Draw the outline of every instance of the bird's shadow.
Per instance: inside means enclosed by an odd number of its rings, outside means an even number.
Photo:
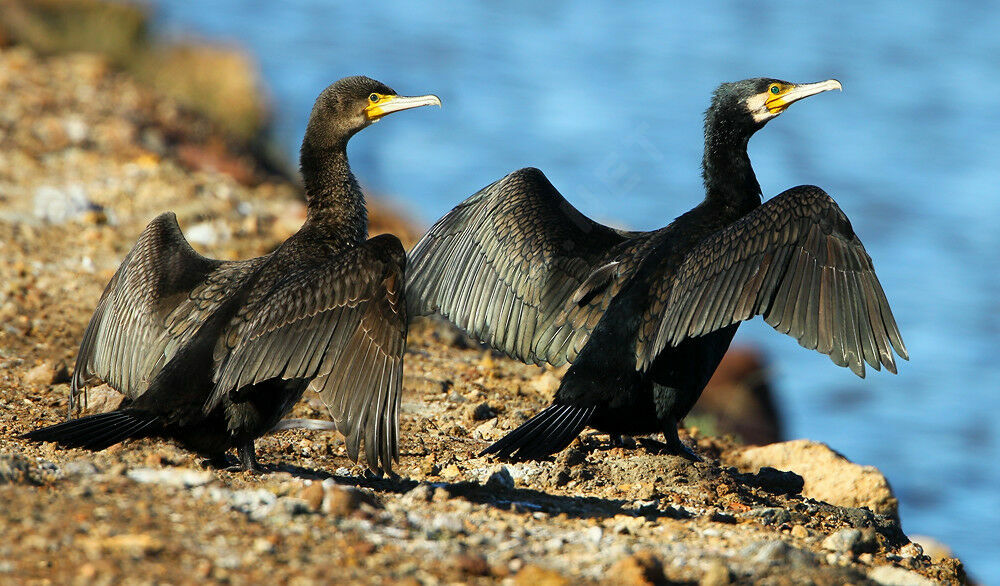
[[[368,489],[377,493],[402,495],[412,491],[422,484],[429,488],[425,494],[429,501],[439,487],[447,493],[449,498],[460,498],[472,503],[491,506],[497,509],[517,513],[543,513],[549,515],[565,514],[569,518],[604,519],[618,515],[643,516],[650,520],[665,518],[683,519],[692,516],[686,511],[669,506],[662,509],[653,504],[635,507],[634,502],[626,499],[612,499],[590,496],[569,496],[552,494],[535,489],[504,486],[489,482],[485,484],[473,481],[445,482],[422,482],[400,477],[378,477],[368,474],[360,476],[340,475],[290,464],[262,465],[262,471],[266,473],[278,472],[287,473],[297,478],[312,480],[322,480],[331,479],[339,485]]]

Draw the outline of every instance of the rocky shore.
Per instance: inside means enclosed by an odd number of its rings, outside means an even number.
[[[58,422],[66,413],[69,370],[82,332],[102,289],[145,224],[161,211],[173,210],[192,245],[210,257],[243,258],[268,252],[296,229],[304,216],[298,185],[271,172],[244,143],[98,56],[77,54],[41,57],[21,45],[0,50],[0,377],[0,583],[78,584],[229,582],[233,583],[570,584],[845,584],[921,584],[966,582],[962,564],[954,558],[927,555],[903,533],[890,485],[877,469],[855,465],[824,445],[801,440],[752,448],[692,430],[688,438],[706,458],[705,464],[654,454],[642,439],[624,448],[611,447],[607,437],[590,431],[552,461],[504,465],[475,455],[548,402],[561,373],[511,361],[484,350],[438,322],[415,324],[406,358],[399,479],[374,479],[346,458],[343,442],[335,433],[296,430],[267,436],[258,443],[264,475],[209,470],[198,457],[163,441],[135,440],[96,454],[27,443],[16,436],[38,425]],[[371,232],[392,231],[412,244],[416,230],[374,202]],[[110,408],[118,396],[105,386],[92,392],[91,410]],[[308,394],[292,416],[324,418],[323,408]]]

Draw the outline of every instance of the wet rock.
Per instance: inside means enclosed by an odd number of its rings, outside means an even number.
[[[849,507],[867,507],[880,514],[896,517],[898,513],[898,502],[884,476],[874,467],[854,464],[824,444],[807,440],[796,440],[762,447],[747,448],[732,454],[742,470],[756,471],[766,466],[782,470],[791,470],[804,478],[803,496],[825,501],[835,505]]]
[[[624,586],[653,586],[665,583],[665,579],[663,566],[659,559],[650,552],[640,552],[633,555],[623,558],[614,564],[608,571],[605,577],[610,582]]]

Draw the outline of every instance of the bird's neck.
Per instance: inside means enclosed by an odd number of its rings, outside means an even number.
[[[703,163],[703,177],[706,193],[705,204],[722,211],[726,215],[738,218],[761,205],[761,189],[751,165],[747,150],[750,135],[745,129],[735,128],[725,123],[718,123],[710,126],[707,130]]]
[[[346,151],[346,141],[329,146],[317,147],[305,141],[301,151],[301,170],[303,178],[307,203],[307,221],[333,229],[338,235],[348,239],[353,243],[360,243],[367,239],[367,230],[368,224],[366,207],[363,193],[349,166]]]

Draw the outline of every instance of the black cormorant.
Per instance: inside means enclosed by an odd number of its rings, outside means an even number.
[[[226,463],[225,451],[235,446],[240,468],[257,469],[254,440],[275,426],[309,386],[319,392],[346,441],[348,454],[356,462],[362,438],[368,466],[373,472],[391,471],[392,460],[398,460],[398,415],[406,325],[404,294],[405,251],[396,236],[382,235],[369,239],[366,208],[362,192],[350,169],[345,148],[350,137],[389,113],[441,102],[436,96],[402,97],[384,84],[363,76],[343,78],[325,89],[315,102],[301,147],[301,167],[307,201],[307,218],[300,230],[269,255],[242,261],[220,261],[201,256],[185,241],[173,213],[163,213],[148,225],[104,291],[82,341],[72,381],[71,406],[86,376],[95,375],[126,395],[122,406],[113,412],[88,416],[28,432],[27,438],[98,450],[130,438],[153,436],[172,438],[191,450],[208,455],[216,466]]]
[[[907,359],[907,353],[870,259],[846,216],[828,194],[816,186],[793,187],[764,203],[746,148],[751,136],[795,101],[842,86],[836,80],[800,85],[773,79],[752,79],[720,85],[705,116],[704,201],[661,230],[628,233],[595,223],[573,208],[537,169],[521,169],[480,190],[439,220],[411,251],[407,282],[410,316],[439,312],[466,332],[526,363],[570,364],[551,405],[483,452],[519,459],[538,459],[562,450],[588,425],[613,435],[663,432],[669,452],[697,459],[677,438],[677,424],[693,406],[728,347],[740,322],[759,314],[777,330],[795,337],[803,347],[820,351],[863,378],[864,362],[896,372],[892,350]]]

